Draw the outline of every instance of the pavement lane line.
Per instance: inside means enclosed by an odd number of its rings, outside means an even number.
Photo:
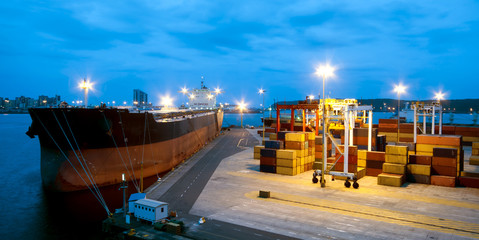
[[[371,220],[384,222],[428,230],[468,237],[479,238],[479,224],[434,217],[423,215],[384,209],[342,202],[304,196],[288,194],[276,192],[271,192],[271,198],[259,198],[257,190],[245,194],[246,197],[253,199],[277,203],[298,207],[355,217]]]
[[[412,201],[416,201],[428,203],[444,205],[458,207],[463,208],[467,208],[479,210],[479,204],[441,198],[436,198],[419,195],[405,193],[401,193],[379,189],[374,189],[363,187],[357,188],[359,189],[346,188],[343,186],[338,186],[328,185],[326,189],[332,189],[344,192],[349,192],[355,194],[366,194],[391,198],[402,199]],[[270,174],[244,173],[242,172],[228,172],[229,175],[240,177],[244,177],[261,180],[268,181],[281,182],[291,184],[295,184],[319,188],[319,184],[314,184],[310,181],[308,182],[302,179],[294,178],[289,177],[291,176],[281,176],[283,175],[273,176]]]

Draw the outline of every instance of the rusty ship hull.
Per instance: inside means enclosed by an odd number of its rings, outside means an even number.
[[[146,178],[167,172],[199,150],[206,144],[214,139],[220,132],[223,119],[223,110],[197,111],[189,111],[173,115],[157,114],[149,112],[131,112],[126,109],[93,109],[71,108],[33,108],[28,110],[32,119],[32,124],[26,134],[32,137],[39,136],[41,151],[41,173],[43,185],[48,190],[59,192],[70,192],[88,189],[94,183],[99,187],[107,186],[121,183],[123,173],[128,181],[134,181],[138,182],[141,177]]]

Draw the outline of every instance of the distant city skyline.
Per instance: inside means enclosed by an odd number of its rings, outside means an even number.
[[[263,97],[257,93],[260,88],[266,89],[265,104],[272,104],[274,100],[296,100],[312,94],[316,96],[322,91],[322,79],[314,74],[318,65],[328,62],[336,68],[335,77],[326,80],[326,94],[333,98],[396,98],[393,85],[402,82],[408,88],[401,98],[415,100],[432,99],[436,91],[444,91],[447,99],[479,98],[479,69],[476,62],[479,55],[479,1],[418,1],[412,2],[374,1],[361,2],[341,1],[278,1],[272,2],[242,1],[225,4],[221,1],[203,1],[187,2],[169,1],[101,2],[95,1],[61,2],[60,1],[1,1],[0,6],[0,17],[2,21],[0,51],[0,96],[8,97],[50,95],[59,95],[68,101],[83,101],[83,93],[77,85],[86,77],[94,83],[89,95],[89,103],[98,104],[102,101],[131,102],[131,89],[141,89],[149,94],[149,101],[158,105],[162,96],[169,95],[176,106],[185,101],[180,88],[199,88],[202,79],[209,88],[221,88],[223,92],[216,101],[234,103],[243,100],[251,106],[260,106]]]

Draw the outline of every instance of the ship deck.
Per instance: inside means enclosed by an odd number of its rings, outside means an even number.
[[[253,146],[259,143],[259,137],[253,136],[254,131],[248,130],[232,129],[202,150],[184,164],[147,190],[148,197],[156,200],[170,202],[170,209],[178,210],[179,220],[185,221],[187,228],[183,237],[214,239],[289,239],[293,238],[308,239],[464,239],[479,238],[479,189],[458,187],[452,188],[429,185],[409,183],[399,187],[392,187],[377,185],[376,177],[365,177],[359,180],[359,189],[345,188],[340,180],[333,181],[327,176],[326,189],[311,182],[312,170],[292,177],[259,172],[259,162],[253,158]],[[258,190],[271,191],[271,198],[267,199],[258,197]],[[469,166],[467,161],[465,167],[467,171],[479,171],[478,166]],[[206,217],[206,223],[199,225],[197,222],[200,217]],[[466,147],[466,160],[470,154],[470,147]]]

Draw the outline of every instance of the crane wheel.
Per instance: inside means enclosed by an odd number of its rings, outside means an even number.
[[[344,185],[346,188],[350,188],[351,184],[347,179],[344,184]]]
[[[316,184],[317,182],[318,184],[318,178],[317,177],[313,177],[312,180],[312,182]]]
[[[358,189],[359,187],[359,183],[358,185],[357,181],[354,181],[353,183],[353,187],[354,189]]]

